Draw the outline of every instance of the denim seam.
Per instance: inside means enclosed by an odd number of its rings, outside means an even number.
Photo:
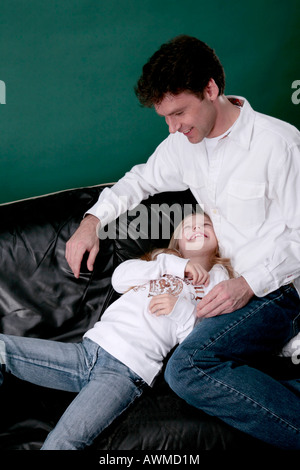
[[[132,399],[122,410],[117,413],[115,413],[114,417],[107,421],[106,426],[99,431],[100,430],[98,430],[91,435],[89,439],[88,445],[90,445],[98,435],[102,433],[105,429],[107,429],[109,425],[125,412],[134,402],[134,401],[140,397],[143,392],[139,387],[135,386],[135,388],[133,391],[133,395],[134,395]]]
[[[299,332],[298,322],[300,322],[300,312],[297,316],[297,317],[294,318],[293,323],[293,329],[294,335],[297,335]]]
[[[265,302],[261,305],[257,307],[238,320],[233,324],[228,326],[225,331],[221,332],[215,339],[211,340],[210,340],[209,344],[208,344],[202,348],[202,350],[206,350],[214,344],[225,335],[230,331],[235,328],[239,325],[244,322],[250,317],[255,314],[260,310],[270,303],[271,303],[275,300],[273,299],[266,302]],[[283,296],[282,294],[275,299],[278,299]],[[193,356],[197,351],[196,349],[193,354],[190,356]]]
[[[78,373],[74,370],[70,371],[68,368],[62,367],[56,364],[50,364],[46,361],[42,361],[37,359],[30,359],[30,363],[43,368],[46,369],[52,369],[73,375],[78,375],[76,376],[82,377],[82,374]],[[24,357],[17,354],[11,354],[7,351],[6,356],[8,358],[12,358],[19,361],[21,364],[22,362],[26,364],[29,362]],[[10,363],[8,359],[6,365]]]
[[[197,366],[193,365],[191,360],[191,364],[194,371],[196,368],[198,372],[202,373],[207,379],[219,384],[220,385],[226,388],[231,391],[233,391],[238,395],[242,396],[243,398],[247,399],[255,405],[259,407],[263,410],[265,411],[273,417],[277,418],[279,421],[283,423],[289,427],[294,431],[298,433],[300,432],[300,429],[297,428],[293,425],[285,420],[281,417],[277,415],[272,411],[251,398],[247,395],[242,392],[239,391],[225,383],[219,380],[212,377],[208,374],[202,369]]]
[[[86,376],[86,380],[89,382],[91,380],[91,376],[93,372],[93,370],[98,360],[99,356],[99,351],[100,347],[98,346],[93,353],[89,361],[89,359],[86,353],[86,371],[85,369]]]

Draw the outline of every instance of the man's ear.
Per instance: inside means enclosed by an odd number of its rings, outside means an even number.
[[[216,100],[219,95],[219,88],[215,82],[213,78],[211,78],[208,83],[207,85],[204,89],[204,94],[209,100],[214,101]]]

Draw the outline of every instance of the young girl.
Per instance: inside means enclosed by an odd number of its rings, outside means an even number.
[[[47,340],[0,335],[0,361],[2,369],[30,382],[51,388],[79,392],[46,440],[42,448],[50,450],[81,449],[91,444],[96,437],[140,395],[145,387],[152,384],[154,379],[161,369],[163,360],[169,351],[189,334],[196,321],[196,304],[215,284],[230,277],[230,264],[219,257],[217,240],[210,219],[202,215],[191,215],[184,219],[173,235],[168,249],[156,250],[140,259],[126,261],[118,266],[114,272],[112,282],[114,289],[123,295],[107,308],[100,321],[84,335],[83,341],[79,344],[63,343]],[[0,384],[3,377],[0,371]]]

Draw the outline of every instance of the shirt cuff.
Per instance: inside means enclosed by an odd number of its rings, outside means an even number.
[[[172,311],[169,315],[169,316],[177,325],[182,326],[187,322],[191,321],[191,318],[193,318],[193,324],[196,318],[195,311],[196,313],[196,307],[192,302],[188,300],[183,297],[179,297]]]
[[[277,289],[276,283],[273,277],[267,268],[262,264],[261,264],[253,268],[246,271],[241,274],[244,278],[254,293],[258,297],[263,297],[273,291]]]
[[[110,215],[109,206],[108,208],[105,204],[97,203],[87,211],[84,215],[86,215],[90,214],[96,217],[100,220],[101,224],[101,227],[104,227],[110,223],[113,219],[114,218]]]

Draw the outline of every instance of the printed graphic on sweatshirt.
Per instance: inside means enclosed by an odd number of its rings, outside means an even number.
[[[204,295],[204,289],[203,285],[196,286],[192,285],[192,282],[188,279],[183,280],[175,276],[169,275],[164,275],[163,277],[157,280],[152,280],[147,284],[139,286],[134,287],[133,289],[135,292],[147,289],[149,285],[149,290],[148,297],[154,296],[167,293],[175,296],[179,296],[182,293],[184,284],[190,287],[190,292],[186,294],[189,296],[191,301],[198,301],[202,299]]]
[[[164,275],[163,277],[157,280],[150,280],[149,292],[148,296],[154,296],[167,293],[175,296],[179,296],[183,289],[183,282],[180,278],[170,275]]]
[[[204,295],[204,290],[203,286],[193,286],[194,288],[195,294],[192,298],[192,300],[198,301],[202,299]]]

